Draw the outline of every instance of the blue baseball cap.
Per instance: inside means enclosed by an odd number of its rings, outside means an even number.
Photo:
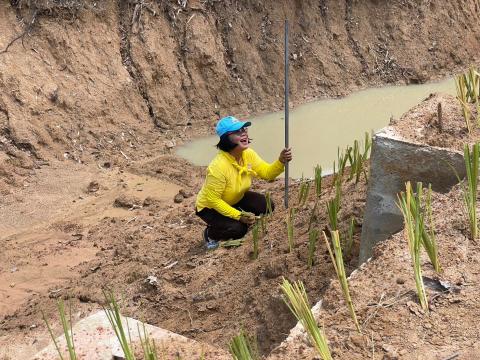
[[[228,116],[219,120],[219,121],[216,126],[216,132],[219,137],[229,132],[237,131],[238,130],[244,127],[247,127],[251,125],[251,122],[248,121],[246,122],[241,121],[236,118],[232,116]]]

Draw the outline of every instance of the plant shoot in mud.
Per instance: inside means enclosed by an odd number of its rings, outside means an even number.
[[[257,220],[255,224],[253,225],[252,230],[253,251],[252,255],[252,259],[255,260],[258,258],[259,249],[258,245],[259,241],[259,235],[261,223],[260,222],[262,221],[258,220]]]
[[[432,212],[431,205],[431,194],[432,192],[430,183],[427,192],[425,196],[425,208],[423,216],[424,218],[423,222],[425,225],[425,217],[428,217],[429,227],[428,232],[423,224],[423,228],[422,243],[429,257],[436,272],[439,273],[441,270],[438,254],[438,248],[435,235],[434,225]]]
[[[322,169],[320,165],[316,165],[316,166],[314,169],[314,175],[315,189],[317,198],[320,198],[321,194],[322,186]]]
[[[420,249],[424,230],[422,225],[423,221],[421,219],[422,215],[420,210],[421,186],[417,186],[417,195],[415,196],[411,187],[411,182],[406,182],[406,192],[401,192],[398,196],[398,205],[404,217],[405,229],[406,238],[413,265],[414,274],[417,291],[417,293],[421,307],[428,312],[428,302],[422,277],[420,258]],[[418,192],[420,189],[420,195]]]
[[[309,194],[310,188],[311,185],[309,181],[302,176],[299,189],[298,206],[302,208],[305,204],[307,200]]]
[[[69,320],[67,320],[65,310],[64,303],[62,299],[60,299],[57,304],[58,310],[59,313],[64,335],[66,340],[66,343],[70,360],[76,360],[77,358],[74,342],[73,332],[72,325],[71,306],[69,306]],[[64,360],[64,358],[55,337],[43,311],[42,312],[42,316],[50,335],[60,359]]]
[[[323,360],[330,360],[332,359],[325,334],[323,330],[319,328],[313,315],[303,283],[301,281],[295,282],[292,285],[288,280],[284,278],[281,287],[284,294],[284,300],[290,310],[301,323],[303,326],[316,350]]]
[[[267,191],[265,194],[266,202],[266,214],[267,216],[271,216],[273,212],[271,196],[271,193]]]
[[[244,330],[241,330],[240,334],[236,336],[230,341],[229,346],[229,350],[234,360],[255,360],[259,359],[257,348],[254,341],[246,334]]]
[[[471,152],[468,145],[464,145],[464,159],[466,170],[467,184],[463,186],[463,191],[464,203],[468,217],[470,227],[470,231],[472,239],[476,239],[478,235],[478,223],[476,207],[477,197],[478,179],[480,147],[480,143],[477,143],[472,146]]]
[[[141,344],[144,356],[144,360],[157,360],[159,359],[155,342],[152,338],[151,340],[148,333],[146,330],[145,325],[143,322],[142,325],[143,336],[139,325],[137,322],[137,330],[140,338],[140,342]]]
[[[341,179],[337,178],[335,182],[335,187],[336,191],[335,193],[335,197],[327,202],[327,212],[329,220],[330,229],[331,231],[339,229],[338,228],[338,213],[340,209],[341,193]]]
[[[287,227],[287,235],[289,252],[291,252],[295,246],[294,235],[294,226],[295,212],[295,208],[290,208],[287,215],[287,221],[286,219]]]
[[[348,258],[351,254],[351,252],[353,245],[353,235],[356,223],[355,218],[351,217],[348,230],[346,235],[346,239],[343,247],[346,255]]]
[[[125,357],[125,360],[135,360],[135,357],[131,342],[130,330],[127,321],[126,325],[128,333],[128,340],[125,330],[122,319],[123,317],[120,312],[120,308],[118,303],[112,291],[104,291],[104,296],[106,301],[106,305],[103,308],[108,319],[112,327],[119,342]]]
[[[333,247],[333,251],[327,236],[323,231],[323,236],[326,244],[333,264],[338,278],[340,282],[342,290],[343,295],[347,304],[349,311],[354,322],[356,328],[359,333],[361,333],[360,327],[358,321],[353,303],[351,299],[347,278],[344,266],[344,263],[340,240],[339,232],[337,230],[332,232],[331,231],[331,235]]]
[[[462,110],[463,115],[468,132],[471,133],[471,129],[470,118],[471,112],[468,104],[467,87],[467,83],[466,85],[467,80],[465,74],[463,74],[456,77],[455,80],[456,90],[457,94],[457,98],[460,103]]]
[[[319,233],[318,229],[311,229],[309,232],[308,254],[307,263],[308,268],[312,267],[314,263],[314,257]]]

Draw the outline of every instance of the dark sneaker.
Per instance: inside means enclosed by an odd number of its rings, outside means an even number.
[[[209,238],[208,235],[208,227],[204,230],[203,234],[203,238],[205,242],[206,246],[206,247],[208,250],[212,250],[216,249],[219,245],[219,242]]]

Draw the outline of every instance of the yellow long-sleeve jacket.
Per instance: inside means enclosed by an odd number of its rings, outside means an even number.
[[[234,219],[239,220],[241,215],[241,211],[231,207],[242,199],[246,191],[248,191],[251,185],[251,176],[258,177],[267,180],[273,180],[284,171],[284,164],[277,160],[270,164],[261,159],[259,155],[252,149],[246,149],[242,154],[242,165],[238,164],[234,157],[227,152],[219,151],[215,158],[212,160],[207,169],[206,181],[197,196],[196,203],[196,207],[197,211],[207,208],[213,209],[223,215]]]

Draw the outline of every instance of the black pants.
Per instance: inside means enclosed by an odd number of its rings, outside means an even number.
[[[244,237],[248,230],[248,225],[245,224],[237,220],[222,215],[215,210],[209,208],[205,208],[196,213],[201,219],[207,223],[208,234],[208,238],[218,241],[222,240],[237,239]],[[267,213],[266,199],[264,195],[251,191],[247,191],[242,199],[237,204],[233,205],[234,208],[248,212],[254,213],[256,216]],[[271,205],[273,212],[274,206],[272,201]]]

